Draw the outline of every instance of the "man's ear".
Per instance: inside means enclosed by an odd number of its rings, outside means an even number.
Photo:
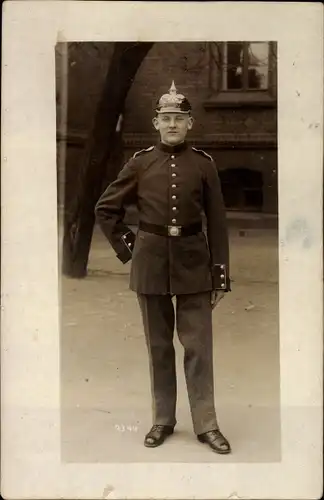
[[[194,120],[192,116],[190,116],[188,120],[188,130],[191,130],[193,126],[194,122]]]
[[[157,117],[155,116],[152,120],[153,125],[156,130],[159,130],[159,125]]]

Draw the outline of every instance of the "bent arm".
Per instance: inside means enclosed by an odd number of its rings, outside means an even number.
[[[132,204],[136,200],[137,184],[137,178],[136,167],[131,159],[123,168],[115,181],[110,184],[101,196],[96,205],[95,212],[97,221],[103,233],[109,241],[117,256],[124,264],[131,259],[135,239],[135,235],[123,221],[125,214],[125,206]]]

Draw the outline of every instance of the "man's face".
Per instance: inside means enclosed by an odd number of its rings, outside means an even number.
[[[168,145],[176,145],[184,141],[188,131],[192,128],[193,124],[193,118],[189,114],[179,113],[161,113],[153,118],[153,124],[156,130],[160,131],[161,141]]]

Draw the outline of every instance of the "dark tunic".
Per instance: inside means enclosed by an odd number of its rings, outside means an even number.
[[[185,142],[176,146],[167,146],[161,143],[137,153],[127,162],[114,182],[110,184],[98,201],[95,211],[98,223],[121,261],[126,264],[132,258],[130,280],[130,288],[137,293],[146,294],[189,294],[214,290],[230,291],[229,266],[229,246],[225,211],[217,169],[212,158],[204,152],[191,147]],[[153,234],[139,230],[135,236],[124,223],[125,207],[136,203],[140,220],[147,223],[167,226],[178,225],[187,226],[201,221],[205,213],[206,231],[189,236],[167,237]]]

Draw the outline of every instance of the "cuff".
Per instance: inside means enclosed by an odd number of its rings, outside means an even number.
[[[227,266],[224,264],[214,264],[212,268],[212,273],[213,289],[216,290],[222,290],[225,292],[231,291],[230,280],[228,273]]]
[[[122,234],[120,240],[123,246],[122,251],[117,254],[117,258],[123,263],[127,263],[132,258],[132,254],[135,242],[135,235],[132,231],[128,231],[127,233]]]

